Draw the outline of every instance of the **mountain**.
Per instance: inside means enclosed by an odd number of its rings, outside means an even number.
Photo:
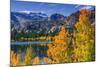
[[[52,35],[56,34],[56,31],[57,33],[60,29],[61,23],[63,23],[63,20],[65,17],[62,15],[58,14],[54,14],[49,17],[45,14],[41,13],[31,13],[33,12],[28,13],[22,12],[11,12],[11,29],[12,37],[16,37],[17,35],[17,37],[21,35],[28,36],[28,37],[32,35],[33,37],[36,33],[36,35]],[[61,20],[60,21],[61,16],[63,19]],[[31,34],[29,36],[26,34]],[[54,17],[52,18],[50,17]],[[55,20],[53,20],[54,19],[55,19]],[[58,20],[56,21],[55,21],[56,20]]]
[[[31,23],[32,25],[34,21],[36,23],[42,21],[40,22],[45,21],[49,20],[48,19],[48,16],[45,14],[39,13],[35,13],[29,12],[31,13],[19,12],[11,12],[11,25],[12,23],[11,27],[12,25],[12,30],[16,29],[16,30],[20,31],[24,29],[28,29],[26,28],[31,26]]]
[[[11,12],[11,16],[14,17],[18,18],[16,19],[20,21],[19,22],[23,20],[27,20],[38,21],[43,21],[48,19],[48,16],[46,14],[38,13],[34,13],[30,12],[29,14],[24,12],[23,13],[21,12]],[[13,17],[11,20],[14,19]]]
[[[68,16],[67,17],[57,13],[53,14],[49,17],[45,14],[43,13],[35,13],[29,12],[31,13],[19,12],[11,12],[11,32],[13,37],[22,35],[29,37],[29,36],[32,37],[30,36],[35,36],[36,33],[36,36],[47,35],[53,35],[57,34],[58,31],[59,33],[62,23],[66,28],[70,29],[69,28],[73,29],[75,24],[76,23],[77,23],[79,19],[80,11],[77,11],[73,13]],[[95,23],[95,10],[91,10],[90,20],[92,25],[96,24]],[[31,35],[26,35],[29,34]]]
[[[66,22],[65,24],[70,26],[73,27],[74,26],[77,21],[78,23],[80,12],[81,11],[78,11],[73,13],[67,17]],[[93,10],[89,10],[91,11],[91,16],[90,14],[89,19],[91,23],[91,24],[95,24],[95,9],[91,9]]]
[[[78,12],[73,13],[67,17],[66,22],[66,24],[73,27],[78,20],[79,19],[80,11],[76,11]]]
[[[56,21],[64,21],[66,17],[60,14],[56,13],[54,15],[53,13],[50,17],[51,20]]]

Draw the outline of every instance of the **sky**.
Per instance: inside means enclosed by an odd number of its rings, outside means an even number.
[[[94,7],[95,6],[85,5],[69,4],[63,4],[51,3],[37,2],[33,2],[23,1],[11,0],[11,11],[14,12],[28,12],[41,13],[39,12],[47,14],[49,16],[52,14],[57,13],[61,14],[65,16],[67,16],[74,12],[75,12],[81,9],[93,9]]]

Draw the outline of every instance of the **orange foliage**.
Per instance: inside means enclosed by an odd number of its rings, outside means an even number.
[[[51,64],[52,62],[52,60],[47,57],[44,57],[43,60],[46,64]]]
[[[62,26],[61,29],[62,30],[58,33],[59,34],[54,37],[54,43],[50,44],[48,44],[48,48],[49,48],[47,52],[48,57],[51,57],[53,59],[53,63],[57,63],[66,62],[68,61],[68,53],[67,55],[68,51],[68,39],[67,35],[68,37],[68,32],[66,30],[64,26]]]
[[[18,65],[19,63],[20,55],[16,53],[15,54],[12,50],[11,53],[11,65],[14,66]]]
[[[33,59],[33,64],[40,64],[40,58],[38,56]]]

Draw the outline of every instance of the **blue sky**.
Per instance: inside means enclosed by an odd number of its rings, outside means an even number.
[[[22,12],[27,11],[28,12],[29,11],[39,13],[40,12],[45,13],[49,16],[54,13],[57,13],[67,16],[74,12],[75,12],[81,9],[90,9],[94,8],[94,6],[86,5],[79,5],[75,4],[77,5],[69,4],[62,4],[50,3],[36,2],[31,2],[21,1],[11,0],[11,11],[16,12],[20,12],[21,11]]]

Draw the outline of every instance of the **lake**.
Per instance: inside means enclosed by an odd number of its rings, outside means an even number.
[[[12,49],[15,53],[20,54],[21,60],[21,62],[24,62],[25,59],[24,58],[26,54],[26,50],[28,46],[29,47],[30,44],[32,48],[32,56],[36,56],[34,57],[38,56],[41,60],[41,64],[46,64],[43,62],[43,58],[47,56],[47,52],[48,48],[47,46],[41,46],[41,44],[43,44],[54,43],[51,41],[11,41],[11,51]]]
[[[26,45],[33,44],[38,45],[43,44],[54,43],[51,41],[14,41],[16,42],[11,42],[11,45]]]

